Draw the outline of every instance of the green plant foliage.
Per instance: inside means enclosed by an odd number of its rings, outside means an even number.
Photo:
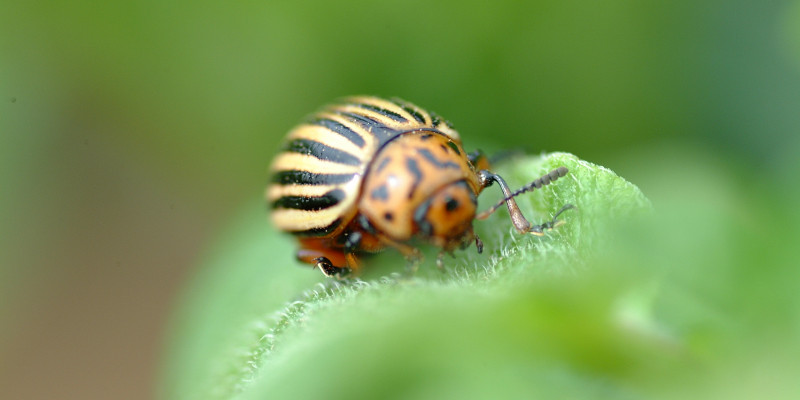
[[[691,165],[691,159],[657,179],[654,188],[660,202],[654,207],[639,189],[609,170],[561,152],[539,157],[511,158],[497,170],[514,186],[521,186],[560,165],[568,167],[571,173],[549,186],[517,198],[525,216],[534,221],[547,221],[564,203],[578,206],[559,217],[566,223],[540,237],[515,234],[504,210],[475,224],[487,247],[481,256],[472,249],[457,253],[442,273],[433,266],[432,252],[414,277],[402,273],[403,259],[389,252],[367,260],[368,273],[360,279],[338,282],[294,265],[291,240],[265,227],[263,216],[247,214],[210,259],[186,295],[174,326],[162,396],[166,398],[315,398],[338,399],[365,398],[463,399],[500,398],[748,398],[768,391],[778,397],[797,389],[793,379],[792,334],[797,301],[784,302],[776,288],[793,286],[784,279],[798,275],[787,267],[785,254],[776,254],[761,266],[773,274],[761,290],[753,287],[753,259],[768,242],[781,241],[758,234],[770,215],[751,218],[749,199],[730,196],[736,185],[712,165]],[[480,201],[483,209],[500,198],[498,189],[490,187]],[[695,175],[680,182],[682,196],[671,196],[669,189],[683,175],[683,167]]]

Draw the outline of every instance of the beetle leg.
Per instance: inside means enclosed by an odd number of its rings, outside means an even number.
[[[346,261],[347,259],[348,268],[347,268],[350,272],[355,274],[356,276],[360,270],[361,266],[359,261],[357,257],[354,253],[346,253],[345,256]]]
[[[337,267],[332,264],[328,258],[324,257],[318,257],[311,260],[316,263],[316,267],[320,269],[325,275],[330,277],[341,278],[346,276],[351,273],[351,269],[346,267]]]
[[[531,227],[529,232],[534,235],[539,236],[544,236],[544,229],[553,229],[566,223],[565,221],[561,220],[557,220],[560,214],[568,210],[578,208],[571,204],[566,204],[557,212],[551,220],[542,224]]]
[[[358,273],[358,265],[355,261],[355,257],[351,257],[355,264],[350,264],[350,258],[341,250],[328,248],[326,243],[318,240],[309,239],[301,241],[301,247],[297,252],[297,259],[302,262],[310,264],[315,268],[319,268],[326,276],[341,278],[354,272]]]
[[[444,258],[445,251],[441,249],[437,255],[436,263],[437,269],[441,272],[445,272],[443,257]]]
[[[348,235],[345,241],[343,250],[345,259],[348,266],[350,270],[357,273],[360,269],[360,264],[355,254],[360,248],[362,241],[363,236],[361,232],[355,231]]]
[[[400,245],[403,247],[395,247],[403,253],[407,262],[406,269],[409,275],[414,275],[418,269],[423,257],[420,251],[416,248],[410,246],[404,245]]]
[[[417,248],[391,239],[381,234],[379,237],[380,242],[399,251],[407,260],[407,264],[406,268],[408,273],[412,275],[417,271],[419,265],[423,258],[421,252]]]
[[[479,178],[483,187],[487,187],[497,181],[505,197],[493,207],[477,215],[476,219],[482,220],[486,218],[490,215],[503,204],[506,204],[513,224],[519,233],[523,233],[527,232],[531,225],[525,218],[515,200],[508,185],[503,178],[496,174],[492,173],[487,170],[483,170],[479,172]]]
[[[487,170],[480,170],[478,176],[481,184],[484,188],[490,186],[496,181],[504,195],[503,199],[493,206],[477,215],[476,219],[482,220],[485,219],[504,204],[507,206],[512,222],[516,229],[520,233],[531,233],[535,235],[540,235],[543,228],[548,228],[548,224],[534,226],[525,218],[515,200],[514,197],[531,190],[537,189],[547,185],[568,173],[568,169],[562,166],[524,186],[518,190],[512,193],[509,187],[502,177]],[[562,208],[557,215],[574,206],[568,205]],[[550,223],[555,224],[555,219]]]
[[[422,259],[422,255],[418,249],[414,247],[391,239],[385,236],[381,235],[380,237],[380,241],[388,246],[392,247],[399,251],[404,257],[410,261],[419,261]]]
[[[349,234],[346,239],[344,245],[344,253],[347,254],[356,252],[359,248],[362,240],[362,234],[358,231],[354,231]]]

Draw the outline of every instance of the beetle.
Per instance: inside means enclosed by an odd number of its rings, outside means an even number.
[[[513,193],[501,176],[491,172],[487,157],[479,151],[468,154],[464,151],[459,134],[448,121],[411,103],[395,98],[389,100],[371,96],[358,96],[343,99],[318,111],[288,133],[285,144],[271,165],[272,178],[266,193],[273,223],[280,229],[296,236],[299,242],[298,259],[319,269],[326,275],[338,278],[358,274],[361,268],[360,256],[390,248],[398,249],[415,268],[421,256],[414,243],[428,243],[441,248],[436,264],[441,270],[443,254],[475,243],[478,253],[482,252],[483,244],[473,229],[473,220],[486,218],[503,204],[507,206],[513,224],[518,232],[538,235],[562,223],[556,219],[564,211],[574,207],[568,203],[548,222],[534,226],[524,217],[514,199],[517,195],[546,185],[567,174],[568,170],[563,165]],[[483,213],[477,213],[477,195],[494,183],[498,184],[505,197]]]

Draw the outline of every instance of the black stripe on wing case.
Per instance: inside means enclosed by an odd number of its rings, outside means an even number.
[[[354,178],[355,174],[323,174],[297,170],[287,170],[276,172],[272,177],[272,182],[275,183],[285,185],[296,184],[315,185],[336,184],[340,184],[348,182]]]
[[[397,99],[393,99],[392,102],[400,107],[405,111],[412,115],[415,120],[420,123],[425,123],[425,120],[422,114],[421,114],[412,107]]]
[[[337,112],[338,114],[350,119],[362,126],[362,128],[376,137],[381,144],[398,135],[400,132],[385,125],[380,122],[359,114],[347,112]]]
[[[343,219],[337,219],[327,226],[298,231],[289,231],[294,235],[306,237],[315,237],[324,236],[328,235],[341,225]]]
[[[428,112],[432,119],[432,124],[433,126],[437,126],[442,122],[441,118],[434,112],[430,111]]]
[[[331,161],[343,164],[358,166],[362,162],[355,156],[346,152],[326,145],[319,142],[307,139],[294,139],[285,145],[284,150],[286,151],[309,155],[313,156],[321,160]]]
[[[353,143],[357,146],[361,148],[365,145],[365,141],[361,136],[344,125],[336,121],[330,119],[322,118],[314,119],[309,122],[311,124],[321,126],[326,128],[341,135]]]
[[[355,103],[356,106],[372,111],[392,119],[392,120],[403,123],[407,122],[407,119],[400,115],[396,113],[374,105],[363,103]]]
[[[284,196],[279,198],[272,203],[273,208],[293,209],[309,211],[317,211],[332,207],[339,203],[346,195],[344,191],[340,189],[334,189],[320,196]]]

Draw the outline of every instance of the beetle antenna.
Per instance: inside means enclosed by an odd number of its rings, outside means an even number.
[[[566,167],[561,166],[526,185],[512,193],[506,182],[500,176],[485,170],[479,171],[479,177],[484,187],[489,187],[494,181],[498,183],[505,196],[503,199],[493,206],[477,215],[476,219],[482,220],[487,218],[494,212],[504,204],[507,206],[513,223],[516,229],[521,233],[526,233],[531,231],[531,224],[526,220],[514,199],[514,197],[532,190],[540,188],[549,184],[561,177],[565,176],[569,172]]]

